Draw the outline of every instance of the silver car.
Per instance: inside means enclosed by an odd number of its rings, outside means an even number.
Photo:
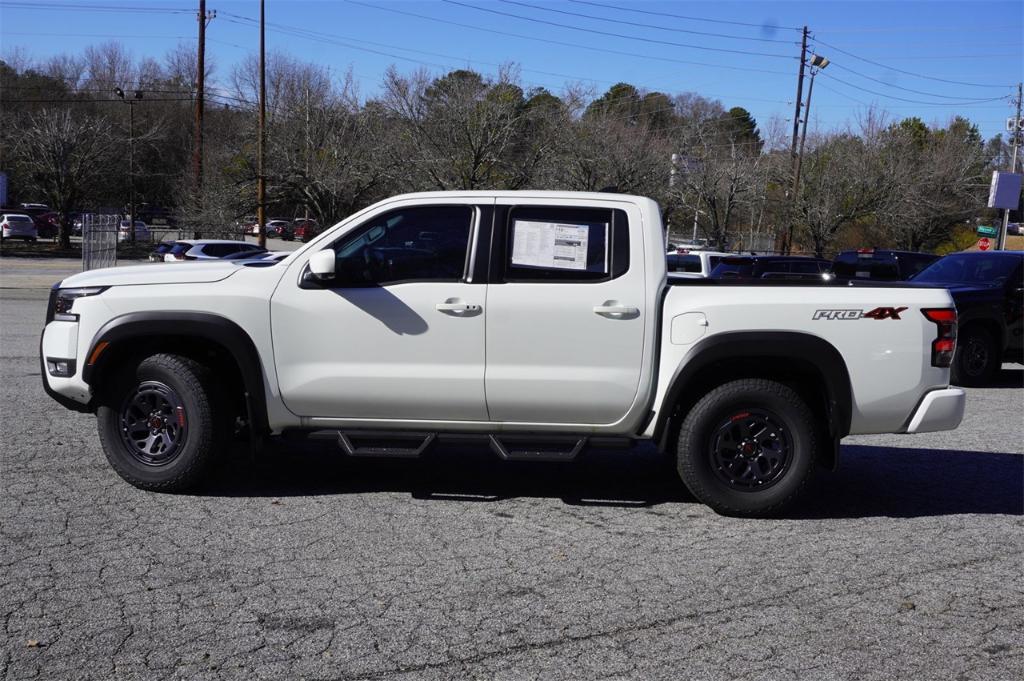
[[[8,213],[0,215],[0,233],[3,239],[22,239],[33,242],[37,240],[38,234],[34,221],[30,216],[24,214]]]

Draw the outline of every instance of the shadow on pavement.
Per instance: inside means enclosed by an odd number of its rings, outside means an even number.
[[[678,479],[673,464],[648,445],[630,450],[589,452],[573,463],[541,463],[503,462],[483,447],[454,447],[432,452],[420,460],[354,459],[314,443],[276,445],[261,455],[254,466],[243,457],[224,466],[201,494],[213,496],[279,497],[397,492],[433,501],[486,503],[516,497],[557,498],[570,505],[641,507],[669,503],[697,503]],[[844,446],[838,472],[818,472],[799,505],[785,516],[794,519],[874,517],[912,517],[970,513],[1024,515],[1024,456],[1013,454],[858,446]]]
[[[1003,369],[997,372],[991,381],[983,387],[987,388],[1015,388],[1017,389],[1024,388],[1024,369]]]

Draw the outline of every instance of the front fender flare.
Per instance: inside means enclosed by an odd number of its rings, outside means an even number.
[[[174,336],[182,336],[200,338],[220,345],[231,355],[236,363],[248,396],[254,432],[267,433],[268,424],[264,375],[259,353],[251,337],[236,323],[217,314],[185,311],[146,311],[129,313],[110,320],[101,327],[92,339],[86,358],[91,358],[100,343],[105,342],[114,347],[127,341]],[[102,375],[104,358],[108,355],[104,351],[95,365],[86,363],[82,369],[82,380],[91,387],[98,376]]]

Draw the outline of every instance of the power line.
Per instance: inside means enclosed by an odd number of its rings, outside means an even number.
[[[118,34],[78,33],[36,32],[18,31],[0,31],[4,35],[28,36],[67,37],[88,37],[125,39],[129,38],[134,39],[167,39],[190,40],[196,40],[196,36],[190,36],[176,35],[170,36],[166,35]]]
[[[451,65],[428,62],[352,45],[336,40],[340,36],[268,22],[268,26],[280,33],[343,46],[353,49],[366,51],[420,64],[450,69],[459,68]],[[502,64],[467,59],[462,57],[393,46],[383,45],[390,48],[421,53],[467,63],[476,63],[500,68]],[[618,82],[550,72],[521,68],[524,71],[583,81],[613,83]],[[734,98],[743,101],[754,101],[781,104],[789,103],[784,101],[742,96],[729,95],[725,98]],[[242,24],[237,20],[256,21],[248,17],[227,12],[221,12],[220,16],[233,23]],[[642,84],[636,84],[641,88],[653,91],[674,90],[675,88],[654,87]],[[647,112],[652,113],[663,110],[675,110],[673,106]],[[383,44],[368,41],[356,40],[356,41],[377,45]],[[712,97],[723,97],[723,95],[708,93]],[[627,95],[607,101],[619,99],[628,99]],[[523,83],[528,86],[538,86],[534,83]],[[346,40],[355,40],[347,37]]]
[[[131,12],[150,14],[168,13],[173,14],[192,13],[195,9],[184,8],[146,7],[138,6],[77,4],[49,2],[21,2],[9,0],[0,1],[0,6],[9,9],[76,11],[111,13]]]
[[[483,32],[537,42],[575,48],[599,53],[619,55],[669,63],[692,65],[728,70],[789,76],[789,72],[774,70],[735,66],[671,58],[611,49],[551,39],[488,28],[456,21],[448,20],[389,7],[375,5],[357,0],[345,0],[347,3],[433,22],[457,26]]]
[[[583,0],[568,0],[574,3],[624,11],[689,20],[721,24],[735,25],[759,28],[763,29],[769,27],[764,24],[707,18],[681,15],[670,13],[639,9]],[[772,27],[798,31],[802,30],[801,27],[782,26]]]
[[[958,100],[962,100],[963,96],[953,96],[917,90],[894,84],[888,82],[865,74],[849,68],[833,61],[830,66],[846,71],[855,75],[880,84],[887,87],[911,93],[943,99]]]
[[[893,95],[889,95],[865,88],[841,79],[825,71],[819,73],[830,79],[855,89],[889,99],[923,105],[934,106],[968,106],[996,101],[1005,100],[1006,96],[983,99],[958,101],[946,102],[942,103],[911,99],[904,98]]]
[[[652,44],[657,44],[688,49],[694,49],[719,53],[725,53],[786,59],[795,59],[795,57],[781,54],[724,48],[720,48],[640,37],[565,24],[473,5],[455,0],[441,0],[446,3],[493,14],[576,31],[637,41]]]
[[[925,79],[952,84],[977,87],[1008,89],[1012,86],[1007,85],[985,84],[959,81],[931,76],[903,70],[894,67],[890,65],[868,59],[837,47],[819,39],[815,38],[815,42],[838,52],[867,63],[899,73]]]
[[[571,16],[579,17],[618,24],[665,31],[722,38],[794,45],[799,43],[793,41],[727,34],[699,31],[621,20],[541,6],[516,0],[498,0],[503,3],[514,5]]]

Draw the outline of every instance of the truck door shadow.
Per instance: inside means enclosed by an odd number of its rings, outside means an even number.
[[[672,462],[649,446],[620,451],[589,452],[573,463],[513,463],[500,461],[484,448],[444,448],[418,460],[352,459],[314,443],[274,445],[252,464],[243,454],[222,466],[203,493],[213,496],[283,497],[398,492],[440,503],[488,503],[513,498],[556,498],[569,505],[637,507],[698,503],[679,481]],[[837,472],[818,472],[799,504],[783,517],[794,519],[878,517],[916,517],[970,513],[1024,515],[1024,455],[963,451],[912,449],[852,445],[843,447],[841,465]]]

